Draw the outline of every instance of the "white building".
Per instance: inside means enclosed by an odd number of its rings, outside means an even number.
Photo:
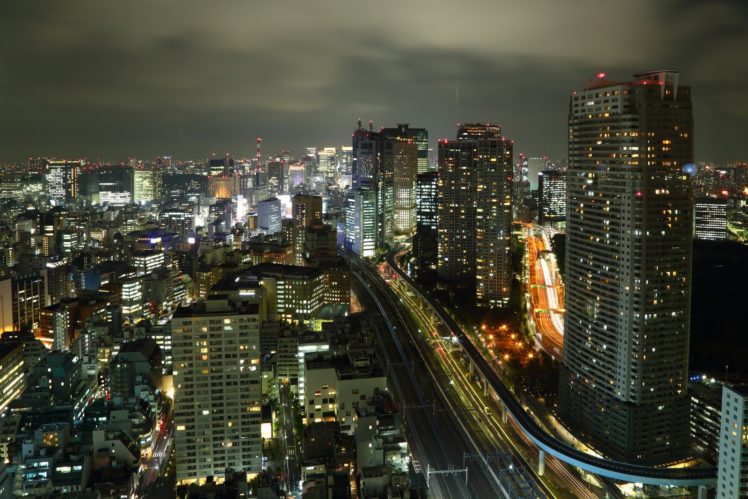
[[[163,251],[157,250],[144,250],[133,253],[132,260],[132,265],[137,268],[137,273],[139,276],[146,275],[163,266],[165,262],[165,256]]]
[[[722,400],[722,416],[719,447],[717,499],[735,499],[748,497],[748,385],[741,386],[724,386]]]
[[[354,435],[358,418],[356,410],[360,404],[365,404],[368,398],[374,395],[375,390],[387,391],[386,375],[374,356],[350,354],[345,357],[315,356],[308,356],[305,365],[305,381],[303,390],[304,396],[302,402],[305,408],[306,418],[305,423],[338,421],[342,431]]]
[[[694,234],[696,239],[707,240],[724,240],[728,238],[727,223],[727,201],[724,199],[708,198],[697,198],[694,204]]]
[[[172,319],[172,348],[175,402],[174,414],[176,461],[176,476],[178,483],[204,482],[209,475],[222,482],[227,467],[245,471],[251,476],[261,471],[262,460],[261,419],[260,316],[259,305],[217,296],[188,307],[178,309]]]

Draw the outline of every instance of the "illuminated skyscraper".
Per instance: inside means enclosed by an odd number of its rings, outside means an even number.
[[[387,139],[405,141],[411,141],[415,143],[417,148],[417,174],[429,172],[428,153],[428,131],[423,128],[412,128],[407,124],[398,124],[396,128],[383,128],[380,133]]]
[[[555,170],[545,170],[538,173],[538,197],[539,201],[538,212],[538,223],[541,225],[558,225],[564,221],[566,212],[566,182],[565,173]]]
[[[78,193],[78,174],[82,164],[82,161],[52,160],[48,162],[46,179],[48,193],[50,200],[53,204],[62,204],[69,203],[77,197]]]
[[[302,194],[298,194],[292,197],[293,238],[294,256],[296,265],[304,265],[305,228],[314,222],[322,222],[322,197]]]
[[[376,247],[382,249],[392,245],[395,235],[411,235],[415,229],[415,178],[418,166],[418,144],[412,139],[398,135],[398,129],[384,129],[380,132],[373,132],[371,128],[363,129],[359,121],[359,127],[354,131],[352,143],[353,177],[353,187],[371,187],[375,195],[376,205],[375,215],[376,219]]]
[[[683,166],[693,161],[693,126],[690,87],[679,86],[677,71],[655,71],[636,75],[633,82],[614,83],[601,74],[582,90],[571,94],[569,112],[569,164],[567,175],[566,306],[564,347],[560,386],[560,411],[567,424],[606,456],[631,462],[662,463],[683,455],[688,446],[688,400],[686,392],[690,321],[692,219],[691,214],[691,180]]]
[[[414,233],[416,224],[416,179],[418,164],[417,145],[414,141],[386,140],[384,148],[384,163],[392,161],[393,206],[391,223],[393,236],[400,235],[410,236]]]
[[[350,190],[346,199],[345,247],[360,257],[373,257],[376,253],[376,217],[376,199],[372,189],[364,187]]]
[[[438,173],[433,171],[418,174],[416,182],[416,201],[417,205],[416,216],[416,234],[413,240],[413,251],[420,265],[435,269],[437,260],[437,232],[438,222],[437,207]]]
[[[488,307],[505,306],[508,302],[512,278],[510,252],[511,247],[513,143],[501,135],[500,126],[485,124],[468,124],[460,126],[456,141],[443,140],[439,142],[438,233],[438,272],[441,279],[456,281],[464,278],[475,279],[477,305]]]

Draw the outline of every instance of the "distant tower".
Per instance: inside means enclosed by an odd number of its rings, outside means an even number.
[[[262,138],[258,137],[256,139],[256,167],[258,170],[262,170],[262,166],[261,159],[262,159],[261,150]]]

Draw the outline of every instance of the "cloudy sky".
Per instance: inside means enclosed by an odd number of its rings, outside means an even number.
[[[697,160],[748,160],[748,2],[741,0],[632,0],[612,2],[597,0],[437,0],[361,1],[304,0],[22,1],[0,1],[0,161],[15,161],[30,156],[79,156],[109,160],[170,154],[182,159],[198,159],[214,153],[253,154],[255,136],[261,136],[269,152],[287,148],[298,155],[306,145],[348,145],[356,119],[372,120],[376,127],[403,122],[430,129],[432,139],[453,136],[457,122],[490,121],[501,124],[506,135],[515,139],[515,150],[557,157],[565,152],[568,95],[600,70],[621,81],[637,71],[654,68],[680,68],[681,82],[692,86],[695,111]]]

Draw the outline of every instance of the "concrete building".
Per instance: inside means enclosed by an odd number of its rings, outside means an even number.
[[[52,203],[56,205],[64,205],[73,201],[78,195],[78,174],[82,165],[82,161],[52,160],[47,163],[46,183],[47,181],[47,192]]]
[[[0,377],[0,412],[4,411],[12,401],[19,397],[26,387],[26,383],[24,371],[24,349],[22,344],[14,344],[0,343],[0,373],[2,373],[2,377]]]
[[[369,397],[373,397],[377,390],[385,391],[387,385],[385,373],[375,356],[351,354],[345,356],[319,355],[307,355],[305,361],[303,396],[302,400],[306,414],[305,419],[306,424],[337,421],[340,425],[341,431],[350,434],[355,434],[358,419],[357,408],[365,403]]]
[[[557,170],[543,170],[538,173],[538,223],[541,225],[549,225],[556,226],[560,225],[565,221],[566,211],[566,182],[565,173]]]
[[[727,223],[727,200],[714,198],[697,198],[694,203],[694,235],[696,239],[707,240],[724,240],[728,238]]]
[[[477,304],[484,307],[504,306],[508,303],[512,277],[510,256],[512,212],[511,185],[513,162],[513,143],[502,136],[500,127],[488,124],[467,124],[459,127],[456,140],[439,141],[438,233],[438,273],[441,280],[458,281],[466,278],[475,281],[475,293]]]
[[[728,386],[723,387],[722,406],[722,418],[719,441],[718,480],[716,499],[735,499],[748,497],[748,385]]]
[[[281,201],[277,198],[269,198],[257,203],[257,223],[259,229],[270,235],[281,232],[282,213],[281,212]]]
[[[583,89],[572,94],[569,103],[569,164],[567,172],[566,301],[564,356],[560,374],[560,415],[575,433],[606,456],[634,463],[659,464],[683,457],[688,449],[688,353],[690,326],[692,229],[691,179],[684,167],[693,161],[693,126],[690,88],[680,85],[677,71],[656,71],[635,75],[632,82],[614,83],[601,74]]]
[[[172,347],[174,386],[174,414],[177,482],[182,483],[204,482],[210,475],[221,482],[228,466],[245,471],[250,476],[260,472],[262,467],[261,412],[260,326],[259,305],[230,300],[224,296],[215,296],[191,306],[178,309],[172,320]]]
[[[345,248],[362,258],[369,258],[376,256],[376,197],[374,191],[367,187],[349,190],[346,200]]]

